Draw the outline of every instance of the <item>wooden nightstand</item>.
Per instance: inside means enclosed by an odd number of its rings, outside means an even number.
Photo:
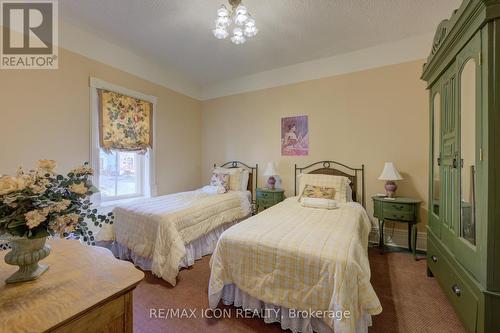
[[[284,200],[284,189],[273,189],[261,188],[257,188],[256,192],[256,196],[257,212],[264,209],[268,208]]]
[[[389,199],[385,197],[380,197],[374,196],[372,198],[374,206],[374,215],[379,221],[379,233],[380,237],[379,242],[379,246],[382,250],[384,247],[384,222],[387,220],[404,223],[408,223],[408,247],[410,251],[412,251],[416,260],[417,225],[419,221],[419,210],[421,201],[410,198],[398,197],[393,199]]]

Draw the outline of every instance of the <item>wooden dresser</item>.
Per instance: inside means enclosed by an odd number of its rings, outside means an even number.
[[[132,291],[145,275],[128,262],[115,259],[108,249],[83,245],[74,240],[49,240],[52,250],[51,254],[42,261],[50,266],[48,271],[37,280],[15,284],[5,284],[4,280],[18,268],[5,264],[3,258],[8,251],[0,251],[0,332],[84,332],[132,332]]]

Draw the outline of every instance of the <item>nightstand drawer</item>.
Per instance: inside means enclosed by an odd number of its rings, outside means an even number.
[[[276,203],[273,198],[258,198],[257,200],[257,204],[260,205],[264,206],[269,207],[275,204]]]
[[[413,221],[415,220],[415,216],[414,212],[394,211],[384,209],[384,218],[387,219],[402,221]]]
[[[413,212],[415,207],[413,204],[395,203],[385,203],[384,206],[384,210],[387,210],[395,212]]]
[[[268,198],[272,198],[274,197],[274,193],[269,192],[265,192],[257,191],[257,198],[261,198],[264,199]]]
[[[256,195],[256,203],[259,211],[273,206],[280,202],[284,200],[284,191],[280,189],[269,189],[257,188]]]

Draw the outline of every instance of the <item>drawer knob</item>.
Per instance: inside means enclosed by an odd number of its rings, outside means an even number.
[[[433,262],[437,262],[438,260],[437,256],[433,255],[432,254],[431,259]]]
[[[454,294],[458,296],[459,298],[461,295],[461,290],[458,285],[454,284],[451,288]]]

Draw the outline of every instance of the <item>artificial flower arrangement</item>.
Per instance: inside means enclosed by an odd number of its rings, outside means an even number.
[[[95,226],[100,227],[104,224],[113,224],[113,214],[103,215],[97,215],[97,209],[91,209],[90,195],[98,191],[96,187],[91,184],[91,178],[93,171],[86,162],[83,166],[71,170],[66,176],[55,174],[56,162],[52,160],[39,160],[36,169],[27,171],[22,168],[18,169],[16,176],[0,176],[0,236],[4,239],[11,237],[33,239],[50,236],[71,237],[82,240],[88,244],[95,245],[95,238],[87,223],[91,221]]]

